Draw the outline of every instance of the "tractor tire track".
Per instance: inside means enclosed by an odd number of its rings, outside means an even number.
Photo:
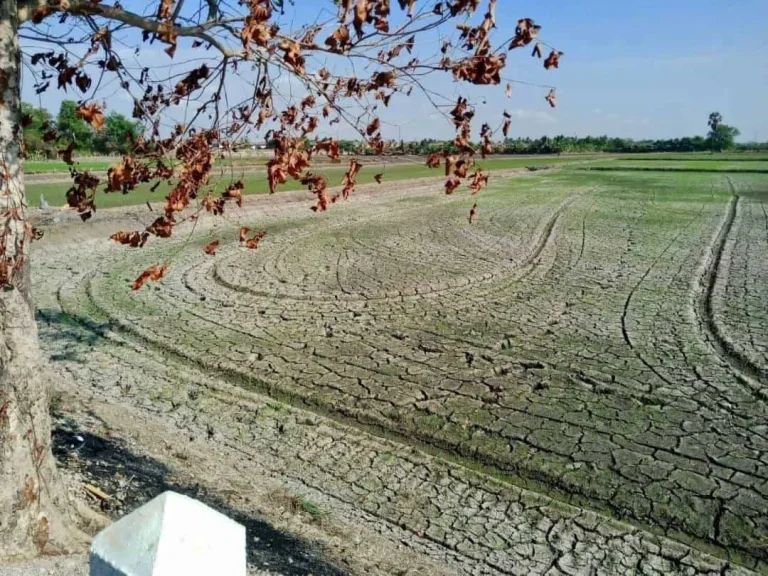
[[[762,400],[768,400],[768,394],[765,389],[768,384],[768,374],[737,350],[717,322],[713,304],[713,294],[720,278],[720,270],[726,246],[739,210],[740,198],[731,180],[726,178],[732,195],[725,217],[705,260],[702,272],[695,281],[694,301],[693,306],[696,315],[699,331],[703,338],[712,348],[718,357],[726,363],[741,382]]]
[[[702,205],[698,213],[692,218],[688,222],[675,236],[651,263],[645,272],[638,281],[631,289],[625,301],[621,317],[621,331],[625,342],[644,366],[645,366],[662,381],[669,386],[674,387],[674,383],[665,376],[659,372],[657,368],[650,364],[634,345],[630,337],[627,327],[627,318],[631,305],[632,299],[639,288],[651,272],[661,259],[678,240],[702,214],[705,204]]]

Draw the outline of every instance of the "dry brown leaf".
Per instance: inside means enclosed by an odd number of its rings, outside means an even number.
[[[477,203],[474,203],[470,211],[469,217],[468,219],[470,224],[471,224],[475,221],[477,213],[477,209],[478,207]]]
[[[158,281],[164,277],[168,269],[168,264],[163,264],[161,265],[156,265],[148,268],[136,279],[132,285],[132,290],[139,290],[148,280]]]
[[[556,108],[556,93],[554,89],[551,89],[545,98],[552,108]]]
[[[366,135],[371,136],[380,129],[380,121],[378,117],[375,117],[367,127],[366,130]]]
[[[251,249],[257,249],[262,238],[266,235],[266,231],[257,231],[253,237],[249,238],[245,237],[243,240],[242,229],[241,230],[241,241],[246,248]]]
[[[58,151],[58,154],[62,156],[62,160],[69,165],[73,165],[74,163],[73,153],[76,148],[75,142],[70,142],[66,149]]]
[[[426,165],[430,168],[436,168],[440,166],[441,162],[441,155],[438,153],[433,153],[428,156],[426,161]]]
[[[203,250],[205,254],[211,255],[215,255],[217,249],[220,243],[220,241],[218,240],[214,240],[205,246]]]
[[[560,67],[559,66],[559,60],[563,53],[558,51],[552,50],[548,57],[544,60],[544,69],[556,68]]]
[[[445,183],[445,191],[446,195],[452,194],[458,187],[461,183],[461,180],[455,176],[451,176]]]
[[[105,105],[99,106],[98,103],[92,103],[88,105],[83,104],[78,107],[76,111],[76,115],[92,125],[95,130],[100,131],[103,129],[105,118],[103,112]]]
[[[149,233],[136,231],[130,232],[125,232],[119,231],[109,237],[111,239],[120,244],[136,248],[140,248],[144,246],[149,236]]]

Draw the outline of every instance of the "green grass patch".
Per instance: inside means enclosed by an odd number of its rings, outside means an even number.
[[[362,169],[358,178],[358,183],[363,184],[374,183],[374,174],[383,173],[382,187],[388,183],[425,177],[437,177],[443,175],[443,169],[431,169],[422,164],[388,164],[381,163],[367,165]],[[169,184],[163,183],[152,193],[150,184],[141,185],[135,190],[127,194],[98,192],[96,200],[97,207],[105,208],[143,204],[147,202],[162,202],[170,189]],[[580,161],[584,161],[585,157],[551,157],[533,158],[498,157],[477,162],[485,171],[516,169],[539,165],[560,165]],[[246,194],[266,194],[269,190],[265,172],[246,173],[227,172],[214,180],[210,188],[214,195],[222,190],[234,179],[243,178]],[[31,206],[37,207],[40,203],[40,195],[44,196],[49,205],[58,207],[65,205],[65,194],[70,185],[65,183],[29,183],[26,187],[28,201]],[[331,186],[340,185],[346,166],[320,164],[313,168],[315,172],[326,176]],[[290,180],[279,187],[280,191],[300,190],[304,188],[298,181]]]
[[[747,159],[739,158],[726,158],[718,156],[711,156],[707,158],[692,158],[688,159],[674,158],[642,158],[632,159],[625,157],[602,160],[582,168],[586,170],[605,171],[655,171],[672,172],[683,171],[706,172],[733,172],[756,173],[768,173],[768,159],[752,158]]]

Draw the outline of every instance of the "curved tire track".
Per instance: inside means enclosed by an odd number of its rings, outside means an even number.
[[[621,330],[625,342],[641,362],[645,366],[662,381],[669,386],[674,387],[674,383],[665,376],[659,372],[657,368],[649,363],[633,344],[627,328],[627,318],[632,300],[636,292],[651,272],[661,259],[677,241],[701,215],[705,206],[703,203],[702,206],[697,214],[692,218],[688,222],[675,236],[651,263],[645,272],[638,281],[631,289],[625,301],[621,317]]]
[[[727,179],[732,196],[725,217],[703,266],[703,271],[696,281],[693,307],[698,321],[698,327],[706,342],[711,345],[718,357],[728,364],[740,381],[764,400],[768,400],[768,392],[764,389],[768,384],[768,374],[737,350],[718,324],[713,307],[713,294],[720,277],[720,269],[725,249],[739,209],[740,198],[731,180]]]

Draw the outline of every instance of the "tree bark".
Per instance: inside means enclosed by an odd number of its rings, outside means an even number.
[[[16,0],[0,0],[0,259],[3,265],[2,274],[12,279],[10,285],[0,288],[0,559],[62,553],[82,547],[81,533],[75,526],[66,492],[57,472],[51,448],[51,420],[49,414],[49,379],[43,368],[29,284],[28,237],[25,231],[26,205],[22,174],[20,111],[20,54]]]

